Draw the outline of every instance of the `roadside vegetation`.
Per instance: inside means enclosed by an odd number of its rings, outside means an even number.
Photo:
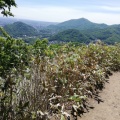
[[[70,43],[64,44],[48,44],[48,39],[38,40],[32,45],[30,45],[21,40],[11,38],[5,31],[1,28],[2,33],[4,34],[4,38],[0,36],[0,106],[0,119],[3,120],[49,120],[53,116],[60,120],[69,120],[71,115],[75,117],[79,115],[89,108],[87,104],[89,98],[97,99],[99,101],[97,97],[98,92],[104,87],[104,85],[112,71],[116,71],[120,70],[120,44],[111,45],[107,45],[98,40],[96,43],[91,43],[87,45]],[[67,112],[71,110],[71,114]]]

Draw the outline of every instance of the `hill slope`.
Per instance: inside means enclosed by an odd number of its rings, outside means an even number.
[[[15,23],[7,25],[4,26],[4,29],[13,37],[17,37],[30,36],[34,36],[38,35],[38,31],[34,28],[33,27],[21,22],[15,22]]]
[[[80,30],[95,29],[96,28],[101,29],[105,28],[109,25],[103,24],[101,24],[93,23],[88,20],[84,18],[79,18],[81,19],[74,19],[63,22],[56,25],[51,25],[46,28],[49,29],[54,32],[57,33],[57,32],[69,29],[76,29]]]
[[[30,20],[22,19],[10,18],[0,17],[0,26],[8,25],[9,24],[13,24],[15,22],[22,22],[31,26],[39,30],[39,29],[49,26],[50,25],[54,25],[58,23],[54,22],[48,22],[40,21]]]
[[[49,39],[49,41],[54,41],[57,42],[55,41],[60,42],[75,42],[86,43],[90,42],[88,37],[83,34],[78,30],[74,29],[70,29],[60,32]]]
[[[109,26],[104,24],[99,24],[93,23],[86,19],[82,18],[83,19],[71,20],[67,21],[59,24],[50,29],[52,32],[52,30],[54,31],[55,29],[55,32],[52,37],[49,38],[50,41],[67,42],[73,41],[76,42],[81,42],[86,43],[100,39],[101,40],[105,42],[106,43],[110,44],[114,44],[116,42],[120,42],[120,25],[113,25]],[[82,38],[81,36],[82,33]]]
[[[100,29],[88,30],[82,31],[83,34],[87,36],[89,36],[87,37],[91,40],[94,40],[99,39],[105,42],[106,43],[110,44],[114,44],[116,42],[120,42],[120,25],[114,25],[110,26],[106,27],[108,28]]]

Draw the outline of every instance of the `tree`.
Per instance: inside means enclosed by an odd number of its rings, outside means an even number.
[[[14,16],[11,12],[11,8],[12,6],[17,7],[17,3],[16,5],[15,0],[0,0],[0,10],[2,10],[1,13],[2,14],[7,17],[8,16]]]

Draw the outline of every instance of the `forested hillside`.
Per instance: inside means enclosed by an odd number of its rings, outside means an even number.
[[[34,36],[38,35],[38,31],[34,28],[24,23],[20,22],[15,22],[15,23],[7,25],[4,26],[4,28],[6,31],[7,32],[13,37],[19,37],[30,36]]]
[[[53,41],[64,42],[62,41],[67,42],[74,41],[84,43],[93,42],[99,39],[104,42],[108,44],[114,44],[116,42],[120,42],[120,25],[113,25],[109,26],[104,24],[99,24],[93,23],[85,19],[79,19],[77,20],[72,20],[64,22],[53,27],[53,29],[51,26],[50,30],[56,31],[49,39],[49,40],[55,42]],[[79,36],[78,33],[83,35],[84,37],[85,38],[81,37],[77,37],[77,38],[76,40],[76,36]],[[72,33],[74,32],[72,31],[75,31],[75,30],[79,30],[76,35]],[[70,28],[74,28],[74,30],[69,29]],[[57,32],[60,31],[62,32]],[[65,30],[66,29],[68,30]]]
[[[89,43],[90,41],[90,40],[86,35],[82,33],[78,30],[74,29],[70,29],[60,32],[52,37],[50,38],[49,39],[50,42],[59,42],[57,43],[64,42],[62,43],[67,42],[74,42],[85,43]]]
[[[15,23],[3,26],[6,31],[13,37],[19,37],[26,41],[28,43],[34,43],[37,38],[41,39],[46,38],[52,43],[69,42],[74,42],[87,43],[93,42],[99,39],[104,42],[108,44],[113,44],[116,42],[120,42],[120,25],[113,25],[99,24],[93,23],[86,19],[82,18],[80,19],[75,19],[63,22],[56,25],[51,25],[40,29],[36,29],[33,27],[27,24],[20,22],[15,22]]]
[[[52,25],[47,27],[47,29],[49,29],[55,32],[56,33],[60,31],[67,30],[68,29],[72,29],[85,30],[89,30],[99,28],[97,29],[102,29],[107,27],[107,25],[105,24],[101,24],[93,23],[88,20],[84,18],[79,18],[81,19],[74,19],[63,22],[56,25]]]

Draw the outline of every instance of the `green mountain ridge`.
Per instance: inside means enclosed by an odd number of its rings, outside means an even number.
[[[81,19],[74,19],[63,22],[56,25],[52,25],[45,27],[44,28],[39,30],[27,24],[20,22],[16,22],[12,24],[10,24],[3,26],[4,28],[11,36],[16,38],[19,37],[23,38],[26,42],[30,43],[31,41],[33,42],[38,38],[42,39],[43,38],[47,38],[51,43],[62,42],[73,42],[88,43],[92,41],[94,42],[95,41],[99,39],[106,43],[110,44],[114,44],[116,42],[120,42],[120,25],[112,25],[100,24],[94,23],[84,18],[79,18]]]
[[[113,25],[99,24],[91,22],[88,20],[84,18],[80,18],[82,19],[75,19],[67,21],[64,22],[53,26],[54,25],[46,27],[48,28],[52,31],[54,31],[54,35],[49,38],[49,40],[53,42],[54,44],[54,40],[56,43],[56,41],[61,42],[73,42],[73,41],[75,42],[88,43],[92,41],[94,42],[95,41],[99,39],[104,42],[108,44],[114,44],[116,42],[120,42],[120,25]],[[80,37],[82,33],[82,35],[85,35],[81,37]],[[77,32],[75,31],[78,30]],[[77,34],[72,34],[75,33]]]
[[[79,18],[81,19],[74,19],[63,22],[56,25],[51,25],[45,28],[48,29],[54,32],[55,33],[63,31],[63,30],[72,29],[84,30],[89,29],[103,29],[108,27],[108,25],[104,24],[99,24],[91,22],[88,20],[84,18]]]
[[[95,41],[99,39],[104,42],[108,44],[114,44],[116,42],[120,42],[120,27],[116,26],[118,27],[111,28],[113,27],[109,27],[104,29],[96,30],[91,30],[93,31],[87,30],[81,31],[74,29],[70,29],[60,32],[55,35],[51,37],[50,38],[49,40],[53,42],[55,41],[62,42],[75,42],[88,43],[92,41]],[[81,38],[81,35],[85,35],[83,36]],[[77,34],[72,34],[75,33]],[[76,31],[78,32],[75,32]]]
[[[89,29],[79,30],[75,28],[76,29],[70,29],[64,30],[61,32],[56,33],[56,34],[49,38],[50,41],[55,42],[53,41],[64,42],[73,42],[73,41],[75,42],[88,43],[92,41],[95,41],[99,39],[104,42],[108,44],[114,44],[116,42],[120,42],[120,25],[110,25],[112,26],[108,26],[104,28],[103,27],[99,28],[96,28],[92,29],[94,28]],[[77,37],[76,39],[76,36],[80,36],[81,34],[85,36],[83,37]],[[76,35],[72,33],[75,33],[76,30],[80,31],[76,33]]]
[[[58,23],[56,22],[48,22],[42,21],[30,20],[24,19],[10,18],[0,17],[0,26],[4,26],[9,24],[13,24],[15,22],[22,22],[31,26],[39,30],[44,28],[45,27],[49,26],[50,25],[55,25]]]
[[[105,24],[99,24],[91,22],[88,20],[84,18],[79,18],[81,19],[74,19],[67,21],[64,22],[57,25],[55,26],[66,26],[72,28],[77,28],[81,30],[88,29],[90,29],[91,26],[93,28],[91,29],[96,28],[105,28],[108,26]]]
[[[20,22],[16,22],[12,24],[5,25],[4,28],[6,31],[7,32],[13,37],[21,37],[30,36],[28,37],[33,36],[34,36],[38,35],[38,31],[33,27],[24,23]]]

